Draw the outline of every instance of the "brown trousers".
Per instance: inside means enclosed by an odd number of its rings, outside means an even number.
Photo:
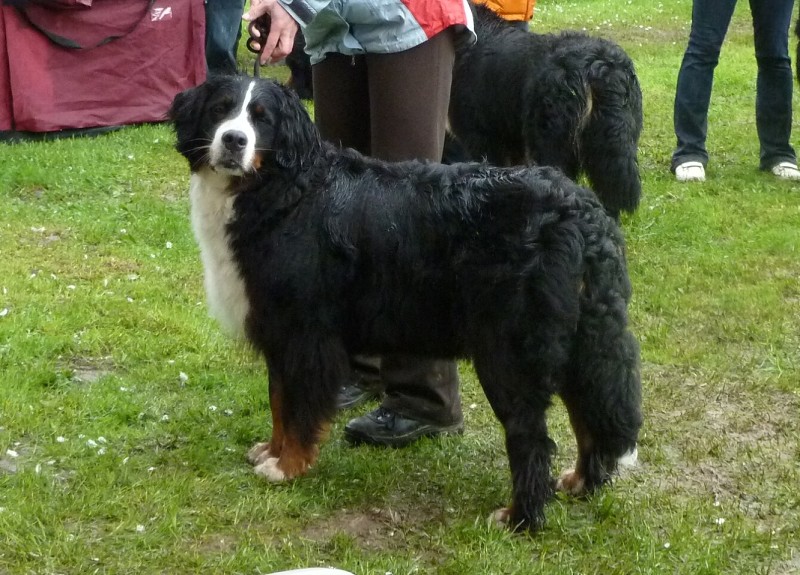
[[[454,38],[449,29],[416,47],[399,53],[352,56],[328,54],[325,60],[313,66],[315,121],[323,137],[330,141],[388,161],[399,161],[413,159],[440,161],[443,149],[454,57]],[[353,357],[354,368],[368,370],[380,365],[380,377],[386,393],[383,406],[404,416],[443,425],[460,422],[462,418],[456,363],[451,361],[432,360],[406,356],[393,355],[384,357],[378,362]]]

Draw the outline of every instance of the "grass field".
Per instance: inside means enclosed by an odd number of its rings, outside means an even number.
[[[461,365],[466,431],[462,437],[423,441],[404,451],[348,447],[342,439],[342,425],[358,412],[341,413],[311,475],[284,486],[268,485],[254,475],[243,457],[250,444],[269,434],[265,369],[260,359],[227,341],[206,314],[198,253],[188,222],[187,167],[174,149],[168,125],[135,126],[101,137],[0,147],[0,574],[262,573],[301,566],[333,565],[362,575],[566,573],[800,574],[800,187],[758,171],[758,145],[754,126],[755,69],[748,4],[741,1],[718,67],[710,117],[708,180],[702,184],[677,184],[667,169],[674,141],[671,110],[677,72],[689,29],[691,0],[539,0],[533,26],[540,32],[574,27],[619,41],[635,60],[645,96],[645,127],[639,152],[645,191],[640,211],[624,219],[634,291],[630,320],[642,347],[645,423],[641,438],[639,466],[587,501],[558,497],[548,508],[546,528],[530,537],[489,528],[485,518],[508,499],[510,486],[502,435],[468,364]],[[551,410],[550,429],[559,446],[557,471],[572,464],[575,450],[565,411],[558,403]]]

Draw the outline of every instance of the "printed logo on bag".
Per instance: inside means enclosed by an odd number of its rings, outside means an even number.
[[[171,6],[166,7],[154,7],[151,11],[151,21],[171,20],[173,15]]]

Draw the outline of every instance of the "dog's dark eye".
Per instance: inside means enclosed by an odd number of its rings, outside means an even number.
[[[224,98],[213,103],[210,108],[210,112],[214,117],[219,118],[230,112],[233,107],[234,103],[232,99],[228,98]]]

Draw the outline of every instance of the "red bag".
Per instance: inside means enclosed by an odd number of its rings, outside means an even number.
[[[0,5],[0,138],[12,132],[31,132],[38,133],[114,126],[146,122],[163,121],[174,96],[182,90],[203,83],[206,75],[204,47],[205,22],[203,0],[49,0],[45,2],[17,2],[18,6]]]

